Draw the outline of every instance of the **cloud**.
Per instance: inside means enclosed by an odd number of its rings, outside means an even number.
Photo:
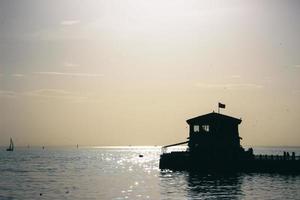
[[[239,89],[262,89],[263,87],[264,86],[256,84],[248,83],[236,83],[220,84],[211,84],[201,83],[197,83],[196,85],[197,87],[213,89],[228,89],[232,90]]]
[[[284,67],[291,69],[300,69],[300,64],[296,64],[292,65],[287,65]]]
[[[14,73],[16,74],[11,74],[12,77],[17,77],[18,78],[26,76],[24,74]]]
[[[300,89],[296,90],[292,90],[292,93],[295,94],[299,95],[300,93]]]
[[[44,28],[37,30],[29,34],[23,34],[19,37],[24,38],[25,38],[29,40],[54,41],[61,41],[86,40],[90,40],[99,39],[99,31],[102,31],[103,29],[100,30],[85,23],[81,23],[81,21],[77,20],[66,20],[59,22],[61,26],[59,27],[55,27]]]
[[[45,96],[49,97],[58,96],[71,96],[69,95],[73,96],[73,93],[65,91],[66,90],[52,89],[38,89],[40,90],[36,90],[25,93],[29,95],[40,96]]]
[[[236,79],[240,79],[242,77],[239,75],[232,75],[231,78]]]
[[[63,22],[62,20],[60,24],[66,26],[68,26],[78,24],[80,23],[80,20],[63,20]]]
[[[296,65],[291,66],[294,68],[299,68],[300,70],[300,64]]]
[[[76,102],[80,102],[88,99],[90,97],[82,95],[78,93],[71,92],[59,89],[38,89],[40,90],[35,90],[24,92],[19,92],[4,90],[0,90],[0,98],[7,98],[26,97],[34,97],[52,99],[62,99],[71,100]]]
[[[34,72],[34,74],[45,75],[60,76],[65,76],[80,77],[103,77],[103,74],[89,73],[72,73],[56,72]]]
[[[78,67],[79,65],[80,64],[76,64],[71,62],[65,62],[62,64],[66,67]]]
[[[69,99],[80,100],[87,99],[87,97],[80,95],[80,94],[67,91],[58,89],[38,89],[40,90],[28,91],[30,92],[25,92],[24,95],[29,96],[37,97],[50,98],[58,98]]]
[[[1,90],[0,91],[0,97],[13,98],[15,98],[17,95],[17,93],[13,91]]]

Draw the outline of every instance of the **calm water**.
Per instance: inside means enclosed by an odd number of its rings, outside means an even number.
[[[18,148],[13,152],[6,152],[4,148],[0,149],[0,200],[13,199],[115,199],[300,199],[300,175],[258,174],[241,174],[216,176],[210,175],[202,175],[185,172],[175,172],[167,171],[161,172],[158,167],[160,148],[150,147],[115,148],[78,148],[47,148],[43,150],[40,148]],[[264,154],[277,153],[282,153],[283,149],[279,148],[255,148],[255,152]],[[296,155],[300,155],[300,148],[289,149],[285,147],[285,150],[292,151],[296,151]],[[138,154],[142,154],[145,156],[140,158]]]

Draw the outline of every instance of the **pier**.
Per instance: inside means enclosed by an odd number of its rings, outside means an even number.
[[[240,141],[242,139],[239,135],[238,125],[243,121],[240,119],[218,113],[213,112],[186,120],[189,126],[189,136],[186,141],[168,145],[162,147],[162,152],[159,165],[160,169],[183,170],[189,170],[205,172],[265,172],[300,173],[300,156],[296,155],[295,152],[284,152],[280,155],[255,155],[252,147],[246,150],[241,146]],[[171,148],[177,146],[187,144],[186,149],[181,150],[169,151],[170,146]]]

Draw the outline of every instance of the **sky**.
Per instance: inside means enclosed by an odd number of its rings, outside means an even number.
[[[242,145],[249,146],[300,146],[300,132],[297,126],[300,119],[300,11],[300,1],[234,0],[223,1],[173,0],[41,0],[0,0],[0,145],[8,145],[11,136],[17,146],[34,145],[162,145],[185,141],[188,136],[187,119],[217,110],[218,101],[226,104],[226,109],[222,109],[220,113],[243,119],[239,129]]]

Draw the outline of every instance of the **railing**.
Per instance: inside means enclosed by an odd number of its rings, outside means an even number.
[[[189,146],[177,146],[175,147],[162,147],[161,152],[162,154],[174,152],[180,152],[187,151],[188,147]]]
[[[174,151],[185,151],[187,147],[185,146],[180,146],[182,148],[179,148],[179,144],[180,145],[182,145],[188,143],[188,141],[184,141],[186,142],[182,142],[174,144],[163,146],[161,150],[162,150],[162,154],[170,152],[167,150],[170,149],[168,150],[172,149]],[[174,146],[177,146],[175,149]],[[172,147],[174,148],[171,148]]]
[[[257,160],[300,160],[300,156],[295,156],[279,155],[254,155],[254,159]]]

